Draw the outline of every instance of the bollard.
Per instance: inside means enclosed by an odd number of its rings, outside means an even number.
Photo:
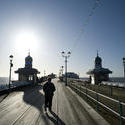
[[[123,125],[123,121],[122,117],[123,113],[122,105],[119,100],[119,108],[120,120],[120,125]]]

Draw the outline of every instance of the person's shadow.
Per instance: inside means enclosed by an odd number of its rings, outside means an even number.
[[[59,118],[58,115],[55,114],[53,111],[50,112],[52,114],[52,116],[49,115],[48,113],[45,114],[47,115],[48,119],[51,120],[55,125],[65,125],[65,123]],[[52,116],[54,116],[52,117]]]
[[[1,99],[0,97],[0,103],[5,99],[8,97],[9,93],[5,94]]]
[[[37,108],[40,113],[41,120],[42,118],[47,125],[49,124],[48,121],[50,120],[56,125],[59,123],[61,124],[59,125],[65,125],[65,123],[53,112],[50,113],[54,116],[52,117],[47,114],[45,114],[43,109],[44,107],[44,96],[41,91],[42,91],[43,88],[42,85],[38,85],[34,86],[30,86],[25,88],[22,88],[22,90],[24,93],[23,98],[24,102],[30,105],[35,107],[36,108]]]
[[[24,102],[30,105],[31,106],[32,106],[36,108],[37,108],[40,113],[39,118],[40,119],[44,120],[45,123],[48,124],[48,121],[45,115],[44,114],[43,108],[44,104],[44,96],[41,91],[42,91],[42,85],[37,85],[35,86],[29,86],[25,88],[22,89],[24,93],[23,98]]]
[[[39,111],[42,111],[42,107],[44,104],[44,96],[41,91],[42,90],[42,86],[40,85],[36,85],[38,86],[30,86],[25,89],[24,88],[24,93],[23,98],[24,102],[31,105],[32,106],[36,107]]]

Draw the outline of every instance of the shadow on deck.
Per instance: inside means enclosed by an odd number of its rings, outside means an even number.
[[[54,125],[58,125],[56,124],[60,123],[60,125],[65,125],[65,123],[57,116],[59,115],[57,115],[53,112],[51,112],[52,116],[48,116],[50,115],[44,113],[44,96],[42,92],[41,91],[43,87],[41,86],[43,85],[38,85],[36,86],[31,86],[24,88],[23,88],[18,91],[23,91],[24,93],[23,98],[24,102],[36,108],[37,108],[40,113],[40,115],[38,119],[39,119],[41,118],[44,122],[45,124],[49,125],[48,121],[49,119],[52,123],[53,122]]]

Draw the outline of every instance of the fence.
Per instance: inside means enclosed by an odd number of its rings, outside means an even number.
[[[80,86],[80,88],[77,88],[79,87],[75,85],[71,83],[70,82],[70,86],[79,92],[85,95],[86,97],[91,99],[97,103],[97,111],[99,111],[99,107],[100,105],[105,108],[109,110],[111,112],[118,116],[120,119],[120,125],[123,125],[123,120],[125,120],[125,117],[123,115],[123,106],[125,106],[125,103],[121,102],[117,100],[104,95],[89,89],[86,87]],[[117,112],[109,107],[107,106],[103,103],[99,101],[99,96],[100,96],[107,99],[112,101],[116,103],[117,103],[117,104],[119,108],[119,112]],[[96,94],[96,99],[89,95],[88,92],[92,92],[92,93]],[[85,90],[85,91],[84,93],[81,89],[80,91],[81,88]]]

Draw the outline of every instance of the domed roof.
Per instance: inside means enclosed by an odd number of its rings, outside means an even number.
[[[29,55],[24,59],[27,60],[31,60],[32,61],[33,60],[31,56]]]
[[[25,59],[25,68],[32,68],[32,64],[33,60],[31,56],[30,57],[30,52],[29,54]]]
[[[26,56],[25,60],[30,61],[32,61],[33,60],[31,56],[30,57],[30,52],[27,57]]]
[[[97,55],[96,59],[95,57],[95,62],[101,62],[103,60]]]
[[[97,57],[95,58],[95,62],[102,62],[102,60],[98,55],[98,50],[97,52]]]

